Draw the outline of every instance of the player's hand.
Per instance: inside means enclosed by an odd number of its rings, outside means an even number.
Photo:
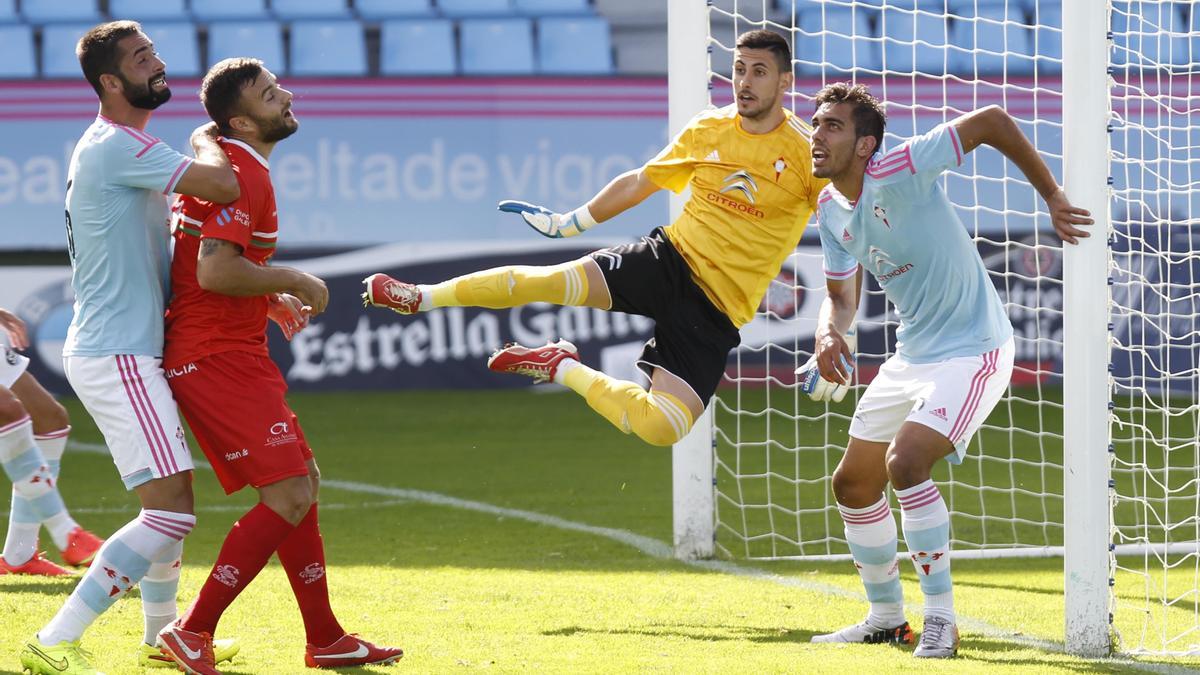
[[[843,336],[835,331],[818,333],[814,356],[796,371],[801,385],[801,390],[813,399],[840,402],[844,397],[849,388],[854,367],[856,344],[856,329],[852,327]]]
[[[18,317],[7,310],[0,308],[0,328],[6,332],[13,348],[19,350],[25,350],[28,346],[27,329],[25,323]]]
[[[582,226],[575,214],[566,215],[553,212],[543,207],[521,201],[511,200],[505,200],[498,203],[498,211],[520,214],[527,224],[544,236],[551,238],[571,237],[580,234],[588,228]]]
[[[317,277],[303,272],[297,272],[298,278],[291,291],[308,309],[309,317],[322,313],[328,305],[329,293],[324,281]]]
[[[1046,200],[1052,223],[1057,235],[1064,241],[1071,244],[1077,244],[1079,237],[1090,237],[1089,233],[1074,226],[1077,225],[1090,225],[1094,223],[1089,211],[1072,205],[1069,201],[1064,191],[1060,188],[1050,198]]]
[[[292,294],[280,293],[269,296],[268,317],[279,326],[286,340],[290,341],[294,335],[301,331],[308,324],[310,308]]]

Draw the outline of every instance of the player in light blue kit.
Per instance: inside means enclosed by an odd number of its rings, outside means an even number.
[[[148,640],[152,643],[159,629],[174,619],[182,539],[194,526],[191,472],[193,465],[176,408],[161,367],[165,298],[169,277],[168,194],[180,192],[223,203],[240,196],[236,177],[212,130],[198,129],[191,138],[196,158],[185,157],[145,131],[151,112],[170,98],[163,63],[137,22],[119,21],[96,26],[81,38],[76,49],[83,73],[100,98],[100,112],[75,146],[67,178],[66,227],[76,300],[64,350],[65,371],[70,384],[102,432],[125,486],[137,494],[143,507],[138,516],[106,540],[90,568],[54,618],[21,650],[21,664],[32,673],[95,673],[78,645],[85,628],[140,580]]]
[[[880,103],[862,85],[833,84],[817,92],[812,151],[814,175],[832,180],[818,199],[818,219],[828,290],[818,321],[814,359],[798,370],[804,390],[817,400],[841,399],[849,382],[854,346],[853,323],[858,303],[860,265],[873,274],[900,316],[896,354],[887,360],[860,400],[850,426],[848,447],[831,480],[845,527],[845,534],[871,604],[866,621],[826,635],[813,636],[813,642],[909,643],[913,635],[904,616],[897,553],[897,529],[884,490],[890,482],[901,506],[903,531],[925,598],[924,628],[915,657],[953,657],[959,646],[950,575],[949,517],[945,501],[930,477],[933,466],[943,458],[958,464],[969,442],[1007,388],[1013,364],[1013,330],[975,246],[937,181],[943,172],[962,163],[964,155],[982,144],[992,145],[1017,165],[1045,200],[1057,235],[1071,244],[1088,234],[1074,226],[1092,223],[1087,211],[1072,206],[1038,153],[1006,112],[995,105],[960,117],[885,153],[879,151],[886,120]]]

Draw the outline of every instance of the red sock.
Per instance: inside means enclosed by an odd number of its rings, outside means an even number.
[[[318,524],[318,505],[314,502],[306,515],[279,547],[277,553],[286,572],[302,615],[308,644],[318,647],[328,646],[345,635],[330,606],[323,543]]]
[[[256,577],[282,542],[295,527],[264,504],[259,503],[236,522],[225,539],[211,574],[202,587],[198,596],[183,618],[181,626],[186,631],[214,633],[221,615],[246,586]]]

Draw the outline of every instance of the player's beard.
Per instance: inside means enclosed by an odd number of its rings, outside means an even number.
[[[281,115],[270,119],[254,118],[254,119],[260,130],[260,137],[263,143],[275,143],[287,138],[293,134],[298,130],[299,124],[294,116],[290,118]]]
[[[170,100],[172,92],[169,87],[165,87],[160,91],[155,91],[150,85],[149,80],[139,85],[127,79],[122,75],[118,75],[123,83],[123,94],[129,104],[136,108],[147,110],[154,110]]]

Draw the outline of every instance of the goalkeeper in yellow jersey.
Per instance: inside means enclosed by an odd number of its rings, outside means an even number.
[[[812,176],[809,126],[783,107],[784,96],[794,85],[788,41],[774,32],[755,29],[737,39],[732,79],[735,104],[699,113],[666,148],[644,166],[617,177],[586,204],[566,215],[514,200],[500,203],[499,209],[518,214],[543,235],[554,238],[574,236],[629,209],[664,187],[678,193],[690,185],[691,195],[680,218],[666,228],[657,228],[637,243],[599,250],[577,260],[552,267],[510,266],[473,273],[433,285],[406,284],[379,273],[366,278],[365,302],[406,314],[448,306],[506,308],[537,302],[589,307],[648,316],[656,321],[655,333],[637,363],[652,378],[649,392],[632,382],[618,380],[581,364],[575,347],[564,340],[538,347],[512,345],[494,353],[487,363],[492,370],[532,376],[535,380],[559,382],[583,396],[594,410],[622,430],[655,445],[671,445],[685,436],[714,392],[724,372],[728,352],[739,344],[739,327],[751,319],[768,286],[801,238],[826,181]]]

